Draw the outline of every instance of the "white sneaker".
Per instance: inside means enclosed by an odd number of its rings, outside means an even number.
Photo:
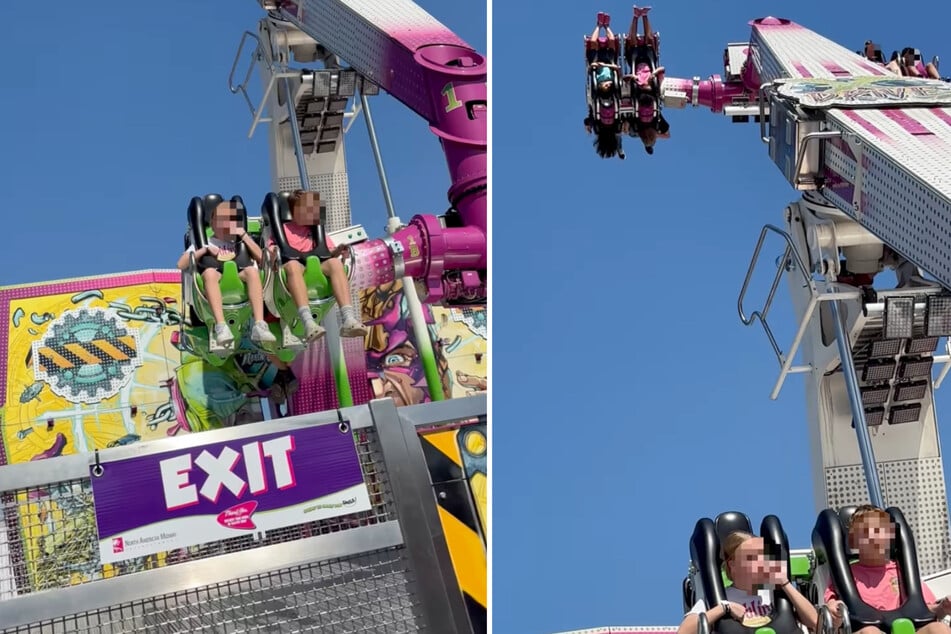
[[[270,331],[266,322],[261,321],[254,324],[251,331],[251,340],[258,343],[274,343],[277,341],[275,336]]]
[[[227,347],[234,341],[234,337],[229,328],[226,324],[216,324],[214,330],[214,337],[217,344],[223,347]]]
[[[350,338],[365,337],[368,332],[368,328],[363,323],[351,318],[349,319],[345,319],[340,329],[340,336],[346,338]]]
[[[325,329],[321,326],[312,318],[304,320],[304,338],[306,343],[309,344],[321,338],[325,333]]]

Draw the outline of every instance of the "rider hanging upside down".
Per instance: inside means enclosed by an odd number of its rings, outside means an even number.
[[[586,131],[596,133],[594,145],[601,158],[609,158],[617,154],[620,159],[625,158],[621,144],[621,127],[617,116],[618,102],[618,87],[616,82],[620,75],[619,56],[619,40],[610,28],[610,16],[604,13],[598,13],[597,24],[590,36],[586,38],[585,48],[589,75],[588,80],[593,83],[587,116],[584,121]],[[601,36],[602,27],[605,31],[605,36]]]
[[[660,90],[664,77],[665,68],[656,64],[659,58],[659,35],[652,31],[648,17],[649,7],[634,7],[630,31],[625,38],[625,59],[633,72],[623,78],[631,83],[632,91],[636,105],[636,117],[628,129],[628,133],[641,139],[648,154],[653,154],[653,147],[658,138],[669,138],[669,126],[662,114],[660,104]],[[643,36],[637,33],[638,18],[643,18],[644,28]]]

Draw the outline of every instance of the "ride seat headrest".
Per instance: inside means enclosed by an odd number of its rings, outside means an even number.
[[[743,531],[749,533],[753,533],[752,524],[748,516],[740,512],[730,511],[721,513],[716,517],[715,521],[716,533],[721,545],[728,535],[737,531]]]
[[[292,214],[290,200],[293,192],[283,191],[273,195],[269,195],[265,198],[264,205],[265,209],[268,205],[277,204],[277,218],[283,223],[292,222]],[[320,206],[320,224],[324,224],[326,219],[327,207],[326,202],[321,199]],[[270,215],[265,212],[261,215],[266,218]]]
[[[211,225],[212,214],[217,206],[224,200],[220,194],[210,193],[202,197],[192,197],[188,207],[187,216],[189,229],[188,234],[188,241],[199,248],[207,244],[207,232]],[[231,197],[230,201],[234,202],[238,215],[238,219],[240,226],[247,230],[247,214],[243,199],[236,195]]]
[[[204,196],[201,201],[202,213],[202,224],[206,227],[210,227],[214,211],[223,201],[223,197],[219,194],[212,193]],[[247,223],[247,214],[245,205],[241,196],[235,195],[228,200],[235,204],[235,208],[237,212],[239,225],[246,227]]]
[[[825,508],[818,516],[812,535],[812,542],[818,565],[827,568],[827,573],[837,593],[849,609],[853,631],[868,626],[875,626],[888,632],[895,619],[904,618],[911,620],[917,629],[926,624],[934,621],[934,615],[925,605],[921,590],[921,581],[913,535],[901,511],[893,506],[886,509],[895,527],[895,535],[890,558],[896,562],[905,601],[898,609],[887,611],[878,610],[861,601],[850,567],[850,553],[848,549],[848,531],[857,507],[844,507],[838,510]]]
[[[851,548],[848,542],[848,534],[852,519],[853,516],[858,508],[858,505],[846,505],[838,509],[838,515],[844,531],[846,539],[846,546],[849,556],[857,556],[857,550]]]

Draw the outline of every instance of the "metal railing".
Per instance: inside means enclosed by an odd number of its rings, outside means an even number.
[[[14,581],[12,596],[0,600],[0,632],[164,631],[275,631],[278,624],[294,624],[294,631],[315,629],[331,632],[413,632],[418,631],[473,632],[445,540],[436,539],[442,532],[417,429],[486,418],[486,396],[482,395],[396,409],[391,399],[381,399],[364,405],[102,450],[98,458],[105,462],[347,421],[353,432],[372,507],[367,511],[228,539],[111,565],[101,565],[90,478],[94,455],[80,454],[0,467],[0,548],[5,534],[9,558],[0,553],[0,581]]]
[[[769,397],[773,400],[777,398],[788,375],[796,373],[805,373],[813,370],[811,365],[792,365],[819,302],[861,299],[861,291],[832,291],[820,294],[809,272],[790,235],[784,230],[772,225],[765,225],[760,234],[738,298],[738,313],[743,324],[750,327],[756,320],[761,323],[781,367],[780,374]],[[795,268],[802,277],[804,286],[810,289],[810,301],[798,325],[796,333],[788,353],[784,353],[779,346],[768,322],[767,318],[784,272],[791,272]],[[743,304],[766,237],[771,232],[780,235],[786,241],[786,249],[781,257],[766,300],[762,308],[754,311],[747,316]]]

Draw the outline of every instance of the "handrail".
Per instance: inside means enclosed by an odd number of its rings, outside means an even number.
[[[804,262],[788,232],[773,225],[765,225],[761,232],[738,298],[738,312],[743,325],[750,326],[757,320],[761,323],[781,367],[780,374],[770,396],[771,400],[776,400],[788,374],[809,372],[813,370],[812,365],[793,366],[794,360],[816,307],[820,301],[831,301],[861,298],[861,294],[858,290],[825,293],[820,296]],[[788,354],[783,354],[768,323],[767,318],[777,291],[784,270],[788,271],[790,258],[803,278],[804,285],[810,289],[811,298],[800,323]],[[754,311],[747,316],[744,310],[743,303],[759,258],[766,236],[770,232],[776,233],[783,237],[787,245],[773,280],[768,297],[762,309]]]
[[[710,628],[708,620],[705,613],[701,612],[698,616],[698,623],[697,634],[710,634]]]
[[[849,611],[843,602],[839,602],[839,615],[841,619],[841,634],[852,634],[852,630]]]
[[[244,97],[253,116],[255,116],[255,109],[247,93],[246,89],[252,75],[255,64],[258,60],[261,43],[257,35],[249,31],[245,31],[240,39],[239,44],[228,79],[229,90],[232,94],[236,94],[240,91]],[[253,38],[256,42],[255,50],[242,83],[236,86],[234,84],[234,76],[246,41],[248,37]]]
[[[247,138],[252,138],[257,126],[261,123],[272,123],[272,117],[262,117],[266,104],[272,93],[277,79],[286,79],[299,76],[300,71],[291,71],[284,67],[276,67],[266,56],[259,37],[249,31],[245,31],[242,35],[229,77],[229,90],[233,94],[240,92],[245,99],[252,116],[252,124]],[[269,79],[258,107],[254,106],[247,92],[247,86],[249,82],[254,68],[257,63],[264,63],[269,75]],[[234,82],[234,76],[245,42],[249,36],[257,42],[252,59],[242,83],[236,86]],[[292,96],[288,93],[287,99],[291,100]],[[285,80],[285,89],[289,88]]]
[[[798,186],[802,184],[800,180],[800,174],[805,157],[805,153],[810,141],[817,139],[834,138],[838,138],[842,136],[841,132],[837,130],[827,130],[808,133],[801,139],[797,158],[793,180],[794,185]]]
[[[760,127],[761,141],[766,144],[769,144],[771,137],[767,136],[766,127],[766,107],[765,90],[774,82],[767,82],[760,85],[758,92],[758,97],[760,113]]]
[[[817,634],[835,634],[835,628],[830,609],[825,605],[821,605],[818,612],[819,620],[817,630]]]

